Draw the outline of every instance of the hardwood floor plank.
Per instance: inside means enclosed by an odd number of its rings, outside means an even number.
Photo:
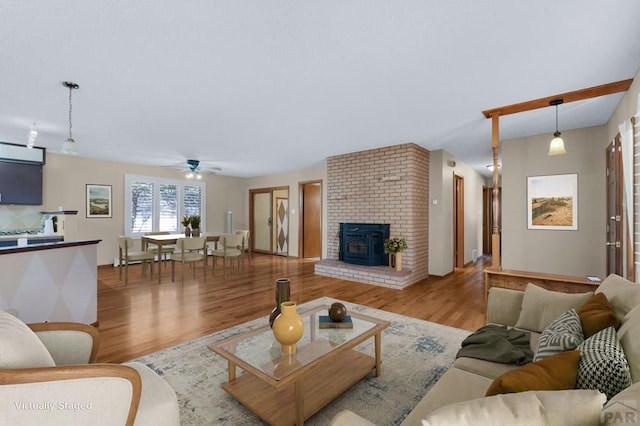
[[[106,266],[98,267],[98,314],[100,337],[99,362],[122,362],[269,314],[275,305],[275,280],[287,276],[291,281],[291,299],[300,304],[325,296],[471,331],[485,324],[482,268],[487,261],[483,259],[444,277],[430,277],[402,291],[333,278],[314,274],[314,261],[264,255],[254,253],[251,264],[246,263],[242,271],[228,271],[225,279],[221,267],[216,268],[216,275],[212,277],[209,268],[206,283],[202,282],[202,271],[198,269],[194,281],[189,270],[182,285],[178,279],[172,284],[170,268],[161,268],[163,282],[158,286],[156,273],[159,268],[154,268],[154,278],[141,276],[140,265],[129,266],[129,284],[119,281],[117,268]]]

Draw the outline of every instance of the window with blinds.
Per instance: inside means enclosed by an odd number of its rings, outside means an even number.
[[[206,206],[204,194],[206,193],[206,183],[176,180],[143,176],[125,175],[125,223],[127,224],[126,235],[135,237],[151,231],[158,231],[181,232],[181,227],[180,223],[183,216],[201,215],[201,229],[205,229]]]

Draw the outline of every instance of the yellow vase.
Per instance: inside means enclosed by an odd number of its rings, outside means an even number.
[[[273,324],[273,332],[276,339],[281,345],[281,352],[284,354],[291,354],[296,353],[296,344],[301,338],[304,332],[304,324],[302,319],[296,309],[296,303],[288,301],[281,303],[281,313],[275,320]]]

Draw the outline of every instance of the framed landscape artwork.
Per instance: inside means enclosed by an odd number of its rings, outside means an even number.
[[[86,184],[86,218],[112,218],[112,185],[104,185]]]
[[[578,174],[563,174],[561,175],[535,176],[527,178],[527,219],[528,229],[557,230],[578,230],[578,220],[577,210],[578,202]]]

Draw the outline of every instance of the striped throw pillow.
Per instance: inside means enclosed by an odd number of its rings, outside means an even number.
[[[575,309],[571,309],[558,317],[542,332],[534,358],[534,361],[538,361],[556,354],[570,350],[576,349],[584,340],[580,318]]]

